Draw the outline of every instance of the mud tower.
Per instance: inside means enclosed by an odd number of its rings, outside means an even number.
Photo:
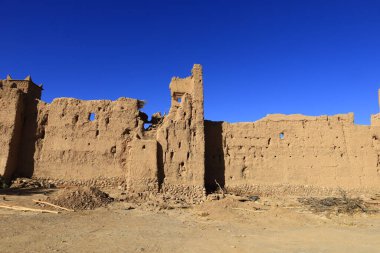
[[[19,176],[32,177],[34,166],[33,154],[34,155],[37,130],[37,105],[38,101],[41,97],[42,85],[36,85],[28,75],[24,80],[14,80],[9,74],[5,80],[0,80],[0,105],[2,109],[0,111],[0,131],[1,135],[0,140],[0,173],[7,181],[13,176]]]

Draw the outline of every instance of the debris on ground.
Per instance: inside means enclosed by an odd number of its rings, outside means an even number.
[[[261,198],[259,196],[253,195],[252,196],[248,196],[248,199],[251,201],[257,201]]]
[[[68,211],[75,211],[72,209],[70,209],[56,205],[53,204],[45,201],[37,200],[31,200],[34,202],[39,205],[52,207],[58,209]]]
[[[315,213],[326,213],[345,214],[366,213],[372,213],[377,210],[370,209],[366,203],[366,202],[359,198],[350,198],[346,196],[341,197],[337,197],[317,198],[313,197],[305,198],[299,198],[298,201],[303,204],[309,207],[310,210]]]
[[[243,196],[238,200],[241,202],[253,201],[254,202],[259,200],[260,198],[259,196],[253,195],[251,196]]]
[[[91,210],[100,207],[104,207],[113,202],[113,198],[109,197],[107,193],[101,191],[95,187],[76,187],[74,188],[70,188],[64,189],[56,194],[57,195],[47,198],[50,202],[56,205],[70,209],[77,210]]]
[[[5,189],[9,187],[7,183],[6,183],[4,178],[0,173],[0,189]]]
[[[57,214],[60,212],[56,211],[49,210],[43,209],[39,209],[31,208],[22,206],[14,205],[10,205],[2,204],[1,203],[0,208],[12,209],[10,210],[25,211],[23,212],[28,211],[44,213],[52,213]]]
[[[141,193],[135,194],[137,193],[124,194],[119,198],[115,198],[116,201],[128,203],[134,206],[132,209],[138,208],[143,210],[156,211],[162,211],[176,209],[185,209],[189,207],[195,203],[184,198],[180,197],[173,196],[169,194],[156,194],[145,192],[147,193]]]
[[[11,187],[9,187],[13,189],[18,188],[53,188],[55,187],[54,184],[47,182],[43,182],[35,179],[29,178],[15,178],[11,183]]]

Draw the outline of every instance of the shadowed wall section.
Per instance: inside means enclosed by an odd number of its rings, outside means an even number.
[[[21,91],[14,88],[10,88],[2,85],[0,80],[0,107],[5,109],[0,109],[0,176],[3,176],[6,181],[9,181],[16,171],[19,158],[18,156],[22,133],[22,128],[24,112],[24,95]]]
[[[209,192],[216,190],[218,186],[217,183],[222,187],[226,186],[225,185],[225,163],[224,148],[223,139],[224,141],[223,132],[223,122],[215,122],[205,120],[205,148],[206,152],[205,159],[205,168],[206,166],[205,175],[205,182],[206,190]]]
[[[0,174],[6,177],[7,182],[13,176],[30,177],[33,175],[35,162],[34,157],[36,140],[37,126],[37,106],[41,96],[42,86],[35,85],[29,75],[23,80],[14,80],[8,75],[5,80],[1,80],[0,91],[2,94],[0,100],[2,111],[2,116],[0,116],[0,131],[6,134],[1,137],[5,143],[4,150],[8,150],[9,157],[2,160],[7,160],[6,165],[0,166]]]

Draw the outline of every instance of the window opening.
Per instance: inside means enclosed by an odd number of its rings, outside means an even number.
[[[95,119],[95,113],[90,113],[89,116],[88,120],[89,118],[89,121],[94,121]]]

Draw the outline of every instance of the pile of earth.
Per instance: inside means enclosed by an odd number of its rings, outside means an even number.
[[[73,188],[67,188],[60,191],[54,196],[48,198],[51,203],[67,208],[75,210],[91,210],[100,207],[104,207],[111,203],[114,200],[106,193],[101,191],[95,187],[77,187]]]

